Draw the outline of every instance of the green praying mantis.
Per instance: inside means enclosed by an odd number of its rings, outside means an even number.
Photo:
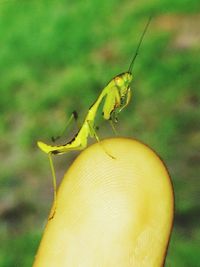
[[[140,38],[139,42],[133,57],[129,66],[128,71],[117,75],[113,78],[101,92],[99,96],[89,109],[87,114],[81,127],[77,133],[72,140],[62,145],[49,145],[43,142],[39,141],[37,143],[38,147],[44,152],[48,154],[51,170],[53,178],[54,196],[54,204],[56,208],[57,195],[56,194],[57,189],[56,186],[56,176],[52,158],[52,155],[59,155],[68,152],[72,150],[83,150],[87,145],[88,141],[88,137],[96,138],[96,139],[100,144],[100,141],[95,128],[95,119],[101,103],[104,101],[102,112],[104,120],[109,120],[116,123],[118,114],[129,104],[131,97],[131,91],[130,84],[133,78],[132,72],[135,60],[137,56],[145,34],[149,25],[151,19],[150,17]],[[108,153],[104,147],[103,148],[108,155],[109,156],[114,159],[114,157]]]

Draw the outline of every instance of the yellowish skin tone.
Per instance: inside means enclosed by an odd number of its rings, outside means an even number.
[[[115,156],[115,160],[107,156],[98,143],[89,147],[80,154],[68,170],[63,179],[57,195],[57,209],[53,218],[48,221],[42,240],[33,265],[35,267],[131,267],[158,267],[163,266],[172,226],[174,207],[174,199],[171,181],[165,166],[158,156],[148,147],[133,139],[115,138],[102,141],[103,146]]]

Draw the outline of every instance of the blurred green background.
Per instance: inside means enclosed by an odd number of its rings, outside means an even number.
[[[153,15],[153,19],[146,35],[134,67],[134,80],[132,84],[134,95],[129,106],[119,115],[119,122],[116,126],[119,135],[136,138],[152,147],[163,159],[167,165],[173,181],[176,200],[174,229],[165,266],[195,267],[199,266],[200,230],[200,184],[199,176],[200,170],[200,43],[200,0],[165,0],[161,1],[105,0],[54,1],[48,0],[8,0],[0,2],[0,146],[1,150],[0,189],[0,267],[24,267],[31,266],[36,252],[51,204],[53,195],[51,175],[47,156],[36,147],[36,140],[50,141],[51,136],[58,134],[74,109],[80,114],[80,124],[89,107],[110,79],[117,74],[126,71],[139,39],[149,16]],[[78,153],[74,152],[55,158],[55,164],[59,180]],[[99,137],[104,138],[114,136],[109,124],[102,120],[100,113],[97,122],[99,126]],[[76,124],[72,124],[66,134],[69,140],[77,130]]]

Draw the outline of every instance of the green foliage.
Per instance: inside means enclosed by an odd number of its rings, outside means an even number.
[[[31,266],[33,262],[34,256],[35,251],[36,253],[36,247],[38,246],[39,242],[39,234],[32,233],[30,234],[26,234],[20,235],[9,240],[2,240],[1,238],[1,242],[0,249],[1,247],[0,254],[0,266],[3,267],[14,267],[12,266],[20,267],[24,267]]]
[[[120,116],[117,127],[120,135],[137,138],[154,148],[161,156],[167,164],[174,184],[176,200],[176,216],[183,218],[183,222],[175,218],[175,226],[166,266],[196,267],[200,235],[197,226],[191,223],[184,224],[185,220],[195,221],[199,208],[199,197],[196,191],[200,184],[197,174],[200,170],[198,149],[200,142],[199,128],[200,110],[199,71],[200,67],[198,14],[199,0],[130,1],[108,0],[81,1],[23,0],[0,1],[0,94],[0,128],[1,166],[0,181],[1,215],[0,233],[3,238],[0,253],[0,266],[31,266],[39,238],[34,237],[37,225],[41,225],[43,218],[41,214],[47,214],[52,196],[50,174],[47,158],[39,152],[36,146],[37,139],[48,140],[62,129],[74,108],[80,113],[80,122],[101,90],[113,76],[126,70],[137,45],[138,41],[149,15],[153,15],[152,22],[146,35],[134,68],[133,98],[129,106]],[[16,229],[16,223],[10,223],[10,218],[3,215],[12,212],[14,207],[22,202],[32,203],[37,212],[30,226],[28,218],[32,218],[33,212],[25,214],[22,218],[20,231],[16,232],[13,240],[13,233]],[[99,119],[100,127],[99,134],[102,137],[114,135],[106,123]],[[69,155],[57,162],[61,169],[66,170],[66,161],[70,162],[74,155]],[[72,135],[76,128],[72,126],[69,132],[69,139]],[[30,227],[31,235],[26,234],[26,227]],[[45,205],[38,206],[38,200]]]

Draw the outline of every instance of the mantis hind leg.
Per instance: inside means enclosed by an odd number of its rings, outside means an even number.
[[[117,159],[115,157],[110,154],[100,141],[100,140],[93,125],[92,126],[90,121],[89,121],[87,122],[89,127],[91,136],[94,136],[99,144],[100,144],[103,149],[108,156],[113,159]]]
[[[52,155],[51,153],[48,153],[49,163],[50,161],[50,166],[52,174],[53,180],[53,185],[54,195],[53,206],[51,212],[49,216],[49,220],[53,219],[54,216],[56,211],[57,203],[57,187],[56,178],[55,169],[53,164]]]

